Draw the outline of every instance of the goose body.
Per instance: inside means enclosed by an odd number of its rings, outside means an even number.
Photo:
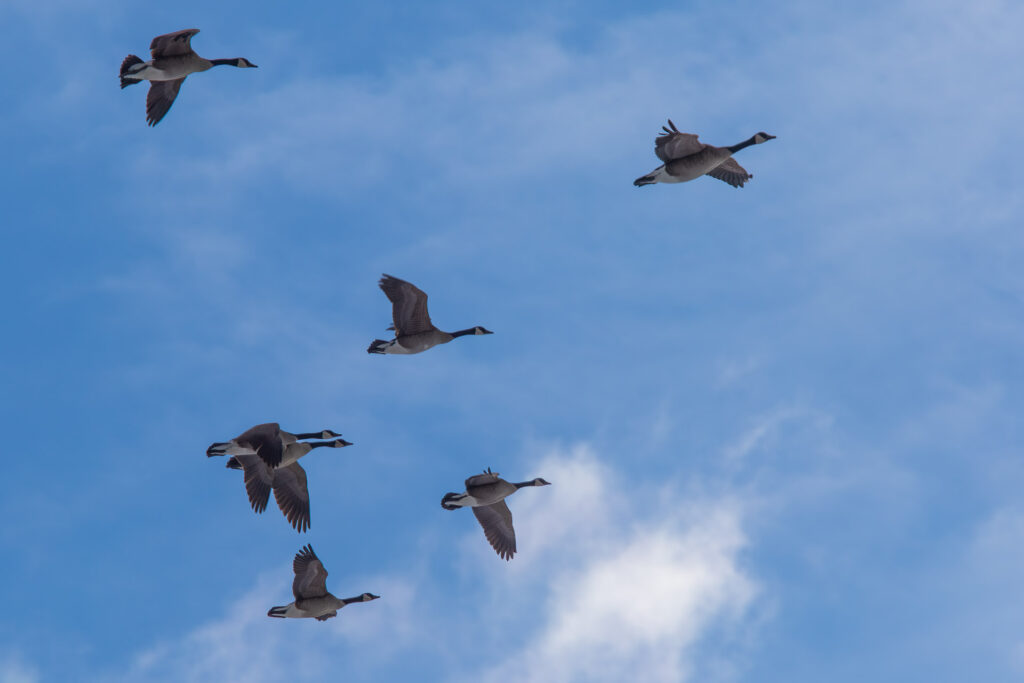
[[[293,434],[281,429],[279,424],[275,422],[256,425],[228,442],[215,442],[205,451],[208,457],[227,455],[258,455],[271,467],[280,466],[287,446],[301,439],[329,439],[342,436],[330,429],[325,429],[318,432]]]
[[[516,553],[516,542],[511,513],[504,499],[523,487],[551,485],[545,480],[539,477],[527,482],[511,483],[501,478],[489,469],[483,473],[472,476],[465,481],[466,493],[447,493],[440,503],[445,510],[454,510],[463,507],[470,507],[485,533],[486,538],[499,557],[509,561]]]
[[[150,46],[152,59],[146,62],[134,55],[129,55],[123,60],[120,70],[121,88],[146,80],[151,83],[147,99],[147,124],[154,127],[165,115],[173,103],[184,80],[188,75],[208,70],[214,66],[229,65],[241,68],[256,68],[256,65],[243,58],[220,59],[208,60],[197,55],[190,46],[190,40],[200,29],[187,29],[155,37]]]
[[[633,185],[640,186],[657,183],[676,183],[690,181],[705,174],[723,181],[734,187],[743,187],[746,181],[753,177],[731,157],[735,153],[751,145],[760,144],[776,137],[760,132],[738,144],[726,147],[718,147],[699,142],[698,135],[679,132],[671,120],[656,139],[656,155],[665,163],[650,173],[635,180]]]
[[[314,618],[321,621],[337,616],[337,611],[352,603],[372,601],[381,597],[370,593],[350,598],[337,598],[326,590],[326,580],[328,573],[310,545],[306,545],[294,556],[293,567],[295,577],[293,581],[293,593],[295,600],[287,605],[271,607],[268,613],[268,617],[287,618]]]
[[[296,531],[303,532],[310,527],[310,502],[306,472],[297,461],[317,447],[341,448],[352,444],[340,438],[315,442],[301,441],[297,439],[324,439],[341,436],[329,429],[314,433],[294,434],[282,431],[275,422],[254,427],[230,442],[214,443],[207,451],[208,456],[231,454],[227,463],[227,468],[243,470],[246,490],[252,509],[259,515],[266,509],[271,490],[282,513]],[[267,457],[274,444],[282,447],[276,466]]]
[[[427,308],[427,295],[420,289],[406,281],[384,274],[379,282],[379,286],[391,302],[393,310],[393,325],[389,328],[396,332],[395,338],[390,341],[375,339],[367,349],[368,353],[385,354],[401,354],[405,355],[420,353],[437,345],[447,343],[459,336],[493,334],[480,325],[451,333],[437,329],[432,323]]]

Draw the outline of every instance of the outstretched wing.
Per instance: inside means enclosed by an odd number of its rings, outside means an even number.
[[[326,580],[328,573],[310,545],[306,545],[296,555],[293,561],[293,569],[295,576],[293,583],[293,594],[296,600],[307,599],[321,597],[327,594],[326,585]]]
[[[662,126],[664,132],[657,137],[655,152],[659,159],[666,163],[672,160],[681,158],[701,151],[706,145],[700,142],[697,135],[679,132],[669,118],[667,127]]]
[[[179,56],[193,52],[190,43],[191,37],[198,33],[200,29],[187,29],[155,37],[152,41],[150,47],[152,58],[157,59]]]
[[[500,557],[506,560],[510,560],[516,551],[516,542],[511,513],[504,500],[490,505],[471,508],[484,531],[487,540]]]
[[[177,96],[184,78],[167,81],[152,81],[147,97],[146,111],[147,115],[146,120],[148,125],[154,126],[164,117],[171,107]]]
[[[434,329],[427,310],[427,294],[410,283],[392,276],[384,274],[378,284],[393,305],[393,326],[397,336],[406,336],[429,331]]]
[[[262,513],[266,508],[272,488],[274,479],[272,470],[256,455],[245,454],[233,457],[239,463],[244,471],[244,480],[247,493],[253,510],[257,513]]]
[[[296,462],[286,467],[274,470],[273,491],[278,505],[284,515],[295,529],[299,532],[305,532],[310,527],[310,508],[306,474],[303,468]]]
[[[754,177],[750,174],[731,157],[705,174],[723,181],[734,187],[743,187],[746,181]]]

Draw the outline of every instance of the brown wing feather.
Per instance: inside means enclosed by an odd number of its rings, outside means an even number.
[[[488,485],[497,483],[499,480],[499,474],[488,471],[481,474],[471,476],[465,480],[465,485],[468,493],[470,488]]]
[[[484,531],[487,540],[500,557],[506,560],[510,560],[516,552],[516,542],[511,513],[504,500],[490,505],[471,508]]]
[[[700,152],[706,145],[700,142],[697,135],[679,132],[669,118],[667,127],[663,127],[664,132],[657,137],[655,152],[659,159],[666,162]]]
[[[185,78],[168,81],[152,81],[148,92],[146,108],[148,125],[155,126],[166,114],[172,106]]]
[[[731,157],[705,174],[723,181],[734,187],[743,187],[746,181],[754,177],[750,174]]]
[[[297,531],[302,532],[306,531],[310,525],[310,508],[306,474],[302,467],[296,462],[286,467],[274,470],[274,478],[273,489],[276,501],[283,514]]]
[[[273,485],[273,475],[271,470],[257,455],[239,455],[234,457],[244,470],[244,481],[248,497],[253,510],[257,513],[262,513],[266,508]]]
[[[186,29],[155,37],[152,41],[150,47],[152,58],[157,59],[179,56],[193,52],[190,43],[191,37],[198,33],[200,29]]]
[[[270,468],[275,468],[281,463],[284,449],[281,440],[281,431],[278,423],[264,423],[251,428],[239,436],[235,440],[238,444],[251,447]]]
[[[293,583],[293,594],[296,600],[307,599],[321,597],[327,594],[326,581],[328,573],[310,545],[306,545],[296,555],[293,561],[293,569],[295,576]]]
[[[430,331],[434,328],[429,316],[427,305],[427,294],[409,282],[384,274],[378,284],[393,305],[393,326],[398,337]]]

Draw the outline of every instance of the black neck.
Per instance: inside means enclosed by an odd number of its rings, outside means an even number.
[[[524,482],[516,483],[512,484],[516,487],[516,489],[524,488],[522,487],[534,486],[536,485],[534,481],[527,481],[529,482]]]
[[[451,335],[453,338],[462,336],[475,334],[475,328],[471,328],[462,330],[451,333]]]
[[[318,432],[314,433],[303,433],[294,435],[296,439],[323,439],[322,432]]]
[[[237,57],[232,59],[215,59],[209,60],[211,64],[215,66],[220,65],[226,65],[237,66],[239,60]]]
[[[755,144],[755,137],[757,136],[753,136],[747,140],[727,148],[733,153],[735,153],[751,145]]]
[[[346,605],[350,605],[348,604],[363,602],[362,595],[350,598],[345,598],[341,601]]]

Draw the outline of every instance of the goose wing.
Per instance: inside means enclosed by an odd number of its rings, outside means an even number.
[[[233,456],[241,466],[244,472],[244,480],[247,493],[253,510],[257,513],[262,513],[266,508],[273,485],[274,477],[272,470],[267,466],[265,462],[256,455],[246,455]]]
[[[731,157],[705,174],[723,181],[734,187],[743,187],[746,181],[754,177],[750,174]]]
[[[176,98],[185,78],[167,81],[152,81],[148,92],[146,108],[147,115],[146,120],[148,125],[155,126],[168,112]]]
[[[276,501],[283,514],[297,531],[302,532],[306,531],[310,525],[310,508],[306,474],[303,468],[296,462],[286,467],[273,470],[273,489]]]
[[[328,573],[310,545],[306,545],[296,555],[293,561],[293,569],[295,576],[293,583],[293,593],[296,601],[324,596],[327,594],[326,581]]]
[[[284,449],[282,443],[281,431],[278,423],[265,423],[252,427],[234,440],[239,444],[252,448],[267,465],[272,468],[276,467],[281,463]]]
[[[500,557],[506,560],[510,560],[516,551],[516,542],[511,513],[504,500],[490,505],[471,508],[484,531],[487,540]]]
[[[157,59],[179,56],[193,52],[190,43],[191,37],[198,33],[200,29],[187,29],[158,36],[153,39],[150,47],[152,58]]]
[[[405,336],[429,331],[434,329],[427,310],[427,294],[410,283],[392,276],[384,274],[378,284],[393,305],[393,322],[396,336]]]
[[[663,126],[663,132],[656,139],[656,145],[655,152],[659,159],[666,163],[672,160],[682,158],[701,151],[707,145],[699,142],[697,134],[681,133],[669,118],[667,126]]]
[[[472,476],[465,480],[466,491],[469,492],[470,488],[484,486],[494,484],[501,480],[498,473],[493,473],[488,470],[487,472]]]

